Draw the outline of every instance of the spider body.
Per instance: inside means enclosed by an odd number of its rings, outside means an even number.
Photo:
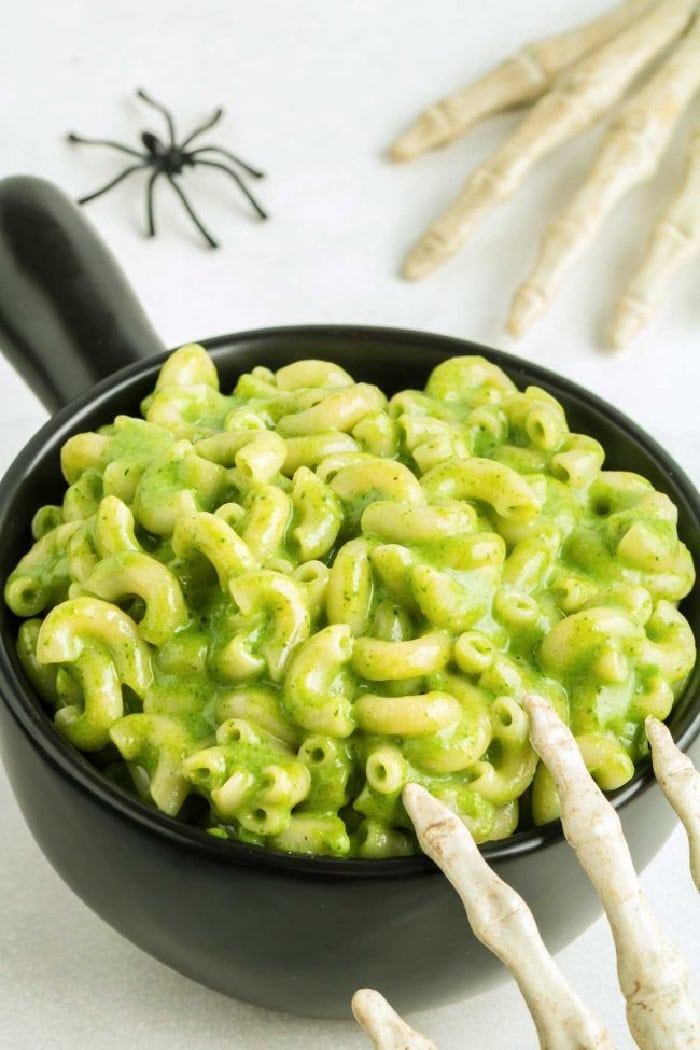
[[[219,107],[210,119],[190,133],[183,141],[178,143],[173,118],[169,110],[139,89],[137,96],[160,112],[166,120],[168,136],[165,141],[153,132],[146,130],[139,135],[143,151],[109,140],[89,139],[70,133],[67,139],[73,143],[105,146],[131,157],[133,161],[114,178],[94,192],[80,198],[78,203],[85,204],[103,195],[134,173],[150,171],[150,176],[146,189],[146,206],[147,232],[150,237],[155,235],[154,193],[157,180],[163,176],[169,183],[198,230],[212,249],[218,247],[218,243],[200,220],[182,189],[176,180],[189,168],[202,167],[216,169],[225,173],[234,181],[260,219],[267,219],[267,214],[246,186],[240,172],[256,179],[262,178],[264,173],[248,164],[229,150],[214,144],[205,144],[189,149],[196,138],[219,122],[224,112]]]
[[[169,147],[159,139],[157,135],[149,131],[141,132],[141,141],[148,155],[153,158],[153,166],[165,173],[176,175],[182,174],[187,165],[195,166],[195,158],[192,153],[180,149],[176,147]]]

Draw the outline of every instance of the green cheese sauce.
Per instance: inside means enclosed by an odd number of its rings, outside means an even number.
[[[400,796],[406,781],[420,782],[457,813],[480,842],[556,817],[557,798],[529,743],[527,718],[519,701],[527,691],[544,695],[571,728],[592,774],[606,790],[623,784],[647,749],[644,717],[667,717],[696,659],[693,635],[676,606],[695,580],[691,558],[677,534],[675,507],[637,474],[603,471],[603,451],[595,440],[569,432],[561,407],[543,390],[519,391],[501,371],[480,358],[456,358],[435,368],[424,392],[404,391],[387,402],[374,388],[357,387],[338,366],[299,362],[276,373],[257,367],[225,395],[205,350],[190,345],[170,357],[139,419],[122,416],[96,433],[69,440],[61,460],[69,484],[62,507],[40,507],[32,524],[35,543],[5,583],[5,601],[22,619],[17,650],[33,687],[54,710],[59,731],[93,758],[117,786],[209,833],[283,851],[372,857],[412,853],[418,846]]]

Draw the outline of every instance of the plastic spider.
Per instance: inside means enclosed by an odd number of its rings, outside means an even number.
[[[79,204],[83,205],[103,195],[135,172],[152,169],[146,190],[147,234],[155,237],[154,198],[155,185],[160,176],[164,176],[170,184],[190,217],[211,248],[218,248],[218,244],[198,217],[175,178],[184,174],[186,168],[200,166],[223,171],[232,178],[251,205],[260,219],[267,219],[267,213],[247,188],[238,172],[230,165],[234,165],[255,179],[263,178],[265,173],[252,167],[230,151],[215,144],[203,144],[194,149],[188,148],[196,138],[217,124],[223,115],[223,108],[217,108],[210,119],[195,129],[179,144],[176,139],[175,122],[169,110],[140,89],[136,93],[139,98],[160,112],[166,121],[169,139],[166,144],[151,131],[143,131],[140,136],[144,152],[110,140],[90,139],[69,132],[67,139],[72,143],[106,146],[137,159],[137,163],[133,163],[102,187],[78,200]],[[224,158],[229,164],[215,158]]]

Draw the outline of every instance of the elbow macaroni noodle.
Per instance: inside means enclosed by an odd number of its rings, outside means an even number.
[[[197,824],[214,835],[290,852],[371,857],[401,855],[418,849],[400,794],[407,781],[420,782],[461,816],[479,842],[504,837],[531,821],[542,823],[558,816],[557,789],[531,749],[521,697],[531,689],[546,695],[575,734],[587,765],[603,789],[614,789],[628,780],[646,748],[644,717],[666,718],[696,659],[693,635],[676,605],[694,583],[693,562],[676,532],[676,510],[669,499],[636,474],[602,470],[604,451],[593,438],[570,433],[559,402],[535,386],[521,393],[501,370],[480,357],[454,358],[436,366],[423,392],[406,390],[390,398],[327,361],[299,361],[273,372],[261,366],[240,377],[232,394],[221,393],[215,367],[203,348],[190,344],[169,357],[139,419],[122,416],[96,433],[76,435],[63,446],[62,467],[68,486],[62,506],[40,507],[32,522],[34,544],[5,583],[5,600],[19,618],[18,655],[35,690],[54,710],[56,727],[76,748],[95,753],[107,775],[165,813]]]

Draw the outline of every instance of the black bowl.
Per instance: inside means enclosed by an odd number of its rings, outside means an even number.
[[[360,986],[377,986],[401,1010],[415,1010],[446,1003],[486,989],[505,977],[501,964],[470,933],[456,894],[430,861],[423,857],[376,860],[309,858],[285,855],[214,838],[150,809],[109,782],[59,735],[28,683],[15,654],[16,620],[5,606],[0,607],[0,751],[13,789],[36,842],[67,884],[109,924],[152,955],[203,984],[251,1003],[312,1016],[348,1017],[351,993]],[[256,363],[275,368],[303,357],[321,357],[343,365],[358,379],[376,383],[386,391],[422,386],[434,365],[453,355],[479,353],[503,368],[518,385],[539,384],[562,402],[572,429],[598,437],[608,452],[607,466],[643,473],[679,507],[679,532],[700,564],[700,500],[690,481],[658,445],[620,413],[590,393],[535,365],[470,342],[395,329],[348,327],[295,327],[248,332],[201,341],[211,350],[225,388]],[[140,399],[152,389],[163,355],[130,365],[83,393],[42,428],[15,461],[0,485],[0,575],[4,579],[29,544],[29,519],[40,504],[61,499],[59,448],[71,434],[100,426],[120,413],[137,413]],[[547,945],[555,952],[581,933],[600,913],[597,900],[556,823],[482,847],[493,868],[529,901]],[[636,866],[647,864],[669,835],[675,821],[656,784],[648,760],[614,797]],[[695,670],[668,723],[681,748],[700,750],[700,667]],[[22,341],[6,318],[15,308],[0,295],[0,322],[15,351]],[[700,624],[700,599],[697,590],[683,604],[692,626]],[[58,400],[55,379],[46,373],[41,388],[50,404]],[[122,298],[114,316],[133,310],[133,301]],[[71,352],[91,359],[78,339]],[[140,333],[148,349],[154,349],[153,336]]]

